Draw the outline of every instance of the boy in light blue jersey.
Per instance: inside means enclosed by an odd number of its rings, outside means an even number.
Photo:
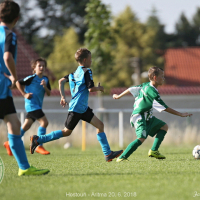
[[[34,167],[29,165],[26,155],[25,150],[23,143],[21,139],[20,128],[20,123],[16,113],[15,107],[13,101],[11,89],[15,87],[15,84],[17,80],[16,68],[15,67],[17,51],[17,39],[15,33],[11,31],[15,25],[19,18],[20,8],[18,4],[13,1],[5,1],[0,3],[0,64],[0,119],[3,119],[7,126],[9,142],[11,150],[18,164],[19,168],[18,174],[19,176],[26,175],[40,175],[48,173],[49,171],[48,169],[44,170],[40,170]]]
[[[38,58],[38,59],[32,61],[31,63],[31,67],[33,71],[34,74],[27,77],[16,82],[16,85],[18,89],[24,97],[25,99],[25,109],[27,113],[25,121],[21,128],[21,136],[23,136],[26,131],[29,130],[32,125],[35,121],[36,119],[40,124],[40,125],[38,129],[38,135],[45,135],[46,133],[46,129],[48,125],[48,121],[45,115],[42,110],[43,101],[45,93],[50,97],[51,89],[48,77],[44,76],[44,73],[47,66],[47,64],[46,60],[42,58]],[[43,145],[41,144],[37,147],[36,152],[42,154],[42,155],[46,155],[50,154],[50,152],[44,149]],[[5,141],[4,145],[6,148],[9,155],[13,155],[10,153],[9,143]]]
[[[54,131],[46,135],[40,136],[39,137],[35,135],[31,137],[31,141],[30,150],[31,154],[33,154],[36,147],[41,143],[45,143],[54,140],[58,139],[61,137],[69,136],[79,121],[79,120],[83,120],[91,124],[97,128],[97,138],[102,148],[102,150],[105,156],[105,161],[109,162],[118,157],[124,150],[115,151],[111,151],[106,135],[104,132],[104,125],[94,114],[92,110],[88,106],[88,102],[89,92],[93,92],[98,91],[104,92],[104,88],[100,84],[95,88],[92,76],[92,72],[90,68],[91,64],[91,53],[88,49],[84,48],[80,48],[75,54],[75,58],[79,65],[76,71],[64,77],[59,80],[59,87],[61,98],[60,104],[64,107],[68,104],[65,98],[64,87],[64,83],[69,82],[71,94],[72,97],[69,106],[67,119],[65,123],[65,128],[62,130]]]
[[[178,116],[183,117],[191,116],[193,114],[185,113],[181,113],[173,109],[168,107],[162,100],[157,89],[158,86],[163,84],[164,80],[164,72],[161,68],[155,67],[150,68],[148,73],[150,82],[144,83],[140,85],[134,86],[129,88],[120,94],[119,95],[115,94],[113,96],[114,99],[119,99],[123,96],[130,93],[134,96],[135,100],[134,107],[130,120],[131,126],[135,128],[137,139],[130,143],[123,153],[116,161],[119,162],[126,160],[145,140],[148,136],[155,137],[155,139],[152,148],[149,150],[148,155],[150,157],[154,157],[158,159],[165,159],[165,156],[161,154],[158,150],[168,130],[167,124],[161,120],[156,118],[153,114],[153,107],[160,112],[164,111]]]

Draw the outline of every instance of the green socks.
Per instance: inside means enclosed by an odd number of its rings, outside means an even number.
[[[167,132],[164,130],[162,130],[160,129],[157,134],[154,141],[153,145],[151,149],[153,151],[157,151],[160,146],[160,145],[162,142]]]
[[[122,159],[120,158],[125,158],[127,159],[139,146],[143,143],[138,139],[134,140],[132,143],[131,142],[128,146],[120,156],[119,158]],[[162,130],[160,129],[157,134],[154,141],[153,145],[151,149],[153,151],[157,151],[160,146],[160,145],[162,142],[167,132],[164,130]]]
[[[131,143],[130,143],[123,153],[121,155],[119,158],[121,159],[122,158],[128,158],[139,146],[143,143],[138,139],[135,140]]]

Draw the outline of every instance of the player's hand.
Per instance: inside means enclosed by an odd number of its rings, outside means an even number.
[[[98,83],[99,92],[100,90],[103,94],[104,90],[104,87],[99,84],[101,83]]]
[[[119,95],[115,94],[113,94],[113,99],[118,99],[119,97]]]
[[[189,117],[193,115],[189,113],[181,113],[181,117],[188,117],[189,115]]]
[[[15,88],[15,85],[16,81],[15,77],[11,75],[6,75],[8,74],[4,73],[4,76],[10,80],[12,84],[11,85],[9,88],[11,89]]]
[[[24,96],[24,98],[29,99],[31,99],[33,94],[34,93],[26,93]]]
[[[68,102],[64,99],[66,98],[61,98],[60,105],[64,108],[67,104],[68,106]]]
[[[46,83],[44,79],[43,79],[40,84],[41,85],[45,88],[46,87]]]

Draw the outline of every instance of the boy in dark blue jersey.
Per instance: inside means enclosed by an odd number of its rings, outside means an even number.
[[[69,136],[79,121],[79,120],[83,120],[91,124],[97,128],[97,138],[102,148],[102,150],[105,156],[105,159],[108,163],[122,154],[123,150],[115,151],[111,151],[107,138],[104,132],[104,125],[94,114],[92,110],[88,106],[88,102],[89,92],[94,92],[99,91],[104,92],[104,88],[100,84],[95,88],[92,76],[92,72],[90,68],[91,64],[91,52],[85,48],[81,48],[76,52],[75,57],[76,60],[79,64],[79,66],[75,72],[68,75],[64,77],[59,80],[59,87],[61,98],[60,104],[64,107],[68,104],[66,100],[65,101],[64,84],[65,82],[69,82],[72,98],[69,104],[68,114],[67,119],[65,123],[65,129],[61,130],[54,131],[46,135],[40,136],[39,137],[35,135],[31,137],[30,153],[33,154],[36,147],[41,143],[45,143],[54,140],[58,139],[61,137]]]
[[[17,48],[17,41],[15,33],[11,31],[15,25],[19,18],[20,8],[18,4],[12,1],[5,1],[0,4],[0,63],[0,119],[3,119],[7,125],[9,142],[11,150],[18,164],[19,168],[18,174],[19,176],[24,175],[39,175],[48,173],[49,171],[48,169],[44,170],[40,170],[34,167],[29,165],[26,155],[25,150],[23,143],[21,139],[20,128],[20,123],[16,113],[15,107],[13,101],[11,89],[15,87],[15,84],[17,79],[16,68],[15,68]]]
[[[18,89],[24,97],[25,99],[25,108],[27,113],[25,121],[21,128],[21,136],[23,136],[26,131],[29,130],[32,125],[35,121],[36,119],[40,124],[40,125],[38,129],[38,135],[45,135],[46,133],[46,129],[48,125],[48,121],[45,115],[42,110],[42,106],[45,93],[49,96],[50,96],[51,90],[50,84],[48,78],[49,77],[44,76],[44,73],[47,66],[47,64],[46,60],[42,58],[38,58],[38,59],[32,61],[31,63],[31,67],[32,69],[34,74],[27,77],[16,82],[16,85]],[[37,147],[36,152],[45,155],[50,154],[50,152],[44,149],[43,145],[41,144]],[[10,149],[8,142],[5,142],[4,145],[7,149],[8,155],[12,155],[9,149]]]

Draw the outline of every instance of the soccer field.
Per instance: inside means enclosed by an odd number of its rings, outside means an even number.
[[[149,148],[145,146],[139,148],[136,152],[129,157],[129,162],[116,163],[115,161],[106,164],[100,148],[88,149],[84,152],[77,148],[64,149],[60,147],[56,148],[50,147],[51,154],[46,156],[40,155],[36,153],[32,155],[27,151],[29,162],[33,165],[39,168],[46,168],[50,169],[50,173],[46,175],[40,176],[18,177],[17,174],[18,169],[16,162],[13,157],[9,157],[3,147],[0,148],[0,155],[5,167],[5,172],[3,180],[0,186],[0,200],[34,200],[47,200],[86,199],[90,200],[95,199],[142,199],[147,200],[186,199],[200,198],[200,189],[198,185],[200,178],[199,172],[200,166],[200,160],[193,160],[192,153],[193,146],[185,146],[161,147],[160,150],[167,158],[166,160],[157,160],[153,158],[148,158],[147,153]]]

